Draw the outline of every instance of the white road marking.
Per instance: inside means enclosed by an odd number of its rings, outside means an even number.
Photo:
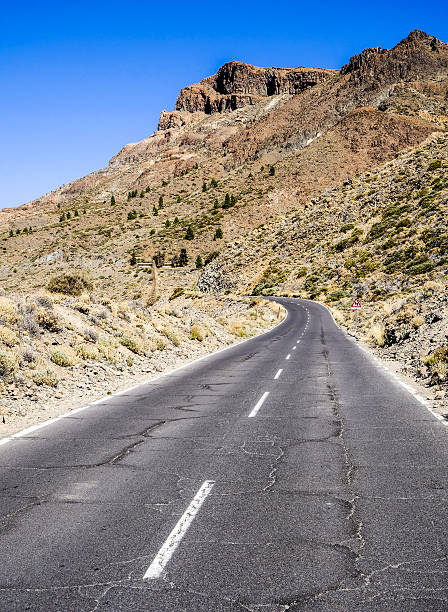
[[[274,378],[274,380],[277,380],[280,376],[283,370],[284,369],[279,369]]]
[[[289,353],[286,357],[286,360],[289,360],[291,356]]]
[[[292,349],[292,350],[296,350],[297,347],[295,345]]]
[[[170,559],[177,548],[202,505],[214,486],[214,481],[205,481],[176,525],[169,535],[144,575],[142,579],[156,579],[160,577]]]
[[[248,416],[250,418],[255,417],[261,407],[268,396],[269,394],[269,392],[265,392],[255,406],[251,412]]]

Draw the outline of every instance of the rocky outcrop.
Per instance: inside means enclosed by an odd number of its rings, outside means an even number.
[[[230,110],[234,110],[243,106],[255,104],[263,98],[284,93],[297,94],[327,79],[334,71],[321,69],[300,67],[295,69],[273,68],[262,68],[234,61],[223,65],[216,74],[198,83],[182,89],[176,103],[176,111],[203,112],[210,114]]]

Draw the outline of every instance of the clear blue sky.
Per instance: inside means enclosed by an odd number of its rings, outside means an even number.
[[[0,208],[23,203],[104,165],[125,143],[143,139],[155,130],[161,108],[172,109],[180,88],[214,73],[222,63],[235,59],[262,66],[294,67],[299,65],[338,68],[354,54],[369,46],[391,47],[414,29],[422,29],[448,42],[448,10],[446,1],[433,0],[429,5],[421,2],[396,0],[374,2],[297,1],[193,2],[84,1],[32,2],[3,0],[0,21],[0,125],[1,133],[0,164]]]

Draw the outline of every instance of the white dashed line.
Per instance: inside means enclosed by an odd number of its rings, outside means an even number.
[[[285,359],[288,360],[289,360],[291,356],[292,355],[288,354]]]
[[[265,392],[255,406],[251,412],[248,416],[250,418],[255,417],[261,407],[268,396],[269,394],[269,392]]]
[[[297,347],[295,345],[292,349],[292,350],[296,350]]]
[[[284,369],[279,369],[274,378],[274,380],[277,380],[280,376],[283,370]]]
[[[211,491],[214,485],[214,481],[205,481],[176,525],[168,537],[144,575],[142,579],[155,579],[160,577],[163,571],[188,529],[200,508]]]

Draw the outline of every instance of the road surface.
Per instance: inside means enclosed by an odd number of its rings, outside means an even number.
[[[288,319],[271,331],[159,379],[91,406],[0,445],[0,610],[81,611],[105,610],[214,612],[250,610],[255,612],[312,611],[448,611],[448,500],[448,429],[337,327],[326,309],[308,301],[280,299],[288,310]]]

